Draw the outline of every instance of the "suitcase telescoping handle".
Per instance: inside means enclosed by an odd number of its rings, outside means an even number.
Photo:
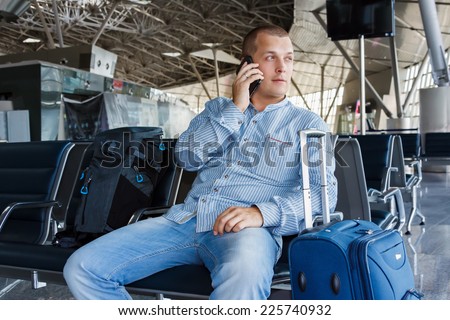
[[[325,224],[330,222],[329,202],[328,198],[327,185],[326,158],[326,133],[323,131],[315,129],[308,129],[299,131],[301,147],[301,158],[302,177],[303,187],[304,209],[304,216],[305,228],[311,228],[313,225],[313,221],[311,199],[310,179],[309,170],[310,165],[316,166],[320,165],[321,187],[322,210],[323,218],[323,223]],[[308,151],[311,148],[316,148],[319,153],[319,163],[314,162],[310,164],[309,162]],[[308,142],[308,138],[314,138],[312,137],[320,139],[318,143],[310,141]]]

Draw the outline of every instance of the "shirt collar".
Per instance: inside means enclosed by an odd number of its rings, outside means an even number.
[[[250,103],[245,111],[245,113],[247,116],[251,116],[252,117],[258,113],[258,112],[251,102]]]
[[[289,100],[286,95],[285,98],[279,102],[274,104],[270,104],[261,112],[267,112],[275,110],[281,107],[284,107],[288,105],[289,104]],[[251,107],[256,113],[257,111],[252,104],[251,101],[248,109]]]

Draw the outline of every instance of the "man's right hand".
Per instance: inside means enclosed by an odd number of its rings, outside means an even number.
[[[249,104],[250,99],[249,92],[249,88],[251,83],[257,80],[264,80],[263,73],[258,69],[259,63],[255,63],[247,64],[246,62],[237,74],[232,87],[233,96],[233,100],[234,104],[238,107],[241,112],[245,111]]]

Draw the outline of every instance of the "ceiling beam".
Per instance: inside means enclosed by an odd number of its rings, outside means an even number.
[[[56,32],[58,39],[60,48],[62,48],[64,47],[64,43],[61,29],[60,25],[60,21],[59,16],[58,9],[57,5],[56,0],[53,0],[52,7],[53,7],[55,26]]]
[[[47,37],[49,50],[50,49],[54,49],[55,48],[55,44],[54,42],[50,31],[45,20],[45,18],[39,5],[37,1],[38,0],[33,0],[34,6],[37,12],[45,33]]]
[[[97,33],[94,37],[91,43],[92,45],[96,45],[97,42],[100,37],[105,29],[106,26],[108,22],[111,18],[115,11],[115,10],[119,4],[119,1],[115,1],[117,2],[114,2],[109,12],[107,17],[104,20],[100,27],[100,28]]]

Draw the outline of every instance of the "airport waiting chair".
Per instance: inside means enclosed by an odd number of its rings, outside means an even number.
[[[424,166],[433,170],[430,171],[435,171],[435,167],[439,171],[443,171],[442,168],[450,165],[450,132],[427,132],[422,134],[423,147],[421,150],[420,158]]]
[[[433,163],[440,164],[449,165],[450,161],[450,132],[426,132],[424,139],[424,151],[421,156],[428,161],[432,159]]]
[[[394,147],[392,161],[392,165],[398,169],[398,173],[391,180],[391,185],[400,188],[403,196],[404,202],[412,204],[406,226],[406,230],[405,234],[410,234],[412,222],[415,216],[418,215],[421,220],[420,224],[423,225],[425,222],[425,216],[420,212],[418,200],[418,189],[422,180],[421,161],[418,156],[420,139],[420,134],[413,136],[402,134],[404,135],[393,135],[393,143]],[[413,171],[411,174],[407,174],[405,170],[405,166],[409,166]]]
[[[371,208],[368,195],[363,162],[360,147],[357,139],[351,138],[339,138],[335,147],[335,152],[336,166],[335,173],[338,183],[338,197],[336,207],[336,211],[343,212],[343,219],[359,219],[372,221],[383,229],[391,229],[397,227],[400,216],[405,214],[400,212],[404,210],[400,190],[396,188],[389,188],[384,192],[370,197],[372,202],[383,203],[393,201],[400,206],[396,211],[397,215],[390,210]]]
[[[28,208],[23,210],[13,210],[8,214],[6,209],[1,216],[0,247],[0,276],[7,278],[31,280],[33,289],[43,286],[38,277],[38,271],[43,269],[50,281],[64,264],[67,257],[63,249],[54,247],[49,244],[58,227],[58,223],[64,220],[78,175],[81,160],[89,143],[62,141],[45,141],[43,142],[11,143],[0,145],[0,172],[1,180],[11,182],[2,184],[0,196],[2,205],[9,202],[16,202],[10,208]]]
[[[357,135],[351,136],[357,140],[360,147],[367,188],[367,192],[369,199],[371,210],[377,209],[381,211],[374,214],[379,214],[382,212],[389,211],[398,217],[397,225],[394,228],[400,231],[403,227],[406,221],[403,198],[401,193],[396,193],[396,197],[391,197],[388,203],[379,200],[379,196],[384,195],[392,189],[391,179],[397,179],[401,174],[398,168],[393,166],[394,146],[394,139],[392,135],[379,134],[373,135]]]
[[[414,184],[419,185],[422,180],[422,168],[421,149],[422,151],[421,142],[421,135],[418,133],[406,133],[404,134],[397,134],[398,137],[400,137],[402,147],[405,166],[409,167],[412,171],[410,173],[406,173],[406,183],[410,185]]]
[[[1,212],[0,219],[0,243],[4,241],[22,243],[43,244],[48,238],[51,228],[51,210],[61,205],[57,200],[60,183],[67,158],[73,144],[66,141],[46,141],[44,142],[7,143],[0,144],[0,208]]]
[[[364,167],[365,176],[368,190],[370,195],[370,189],[378,190],[383,192],[389,188],[392,175],[397,173],[398,170],[392,166],[393,144],[393,136],[388,134],[374,134],[370,135],[352,135],[351,137],[357,139],[360,146]]]
[[[366,184],[359,145],[356,139],[348,138],[339,138],[334,148],[336,163],[335,174],[338,184],[338,197],[336,205],[336,210],[342,212],[345,220],[354,219],[358,219],[372,221],[371,216]]]

